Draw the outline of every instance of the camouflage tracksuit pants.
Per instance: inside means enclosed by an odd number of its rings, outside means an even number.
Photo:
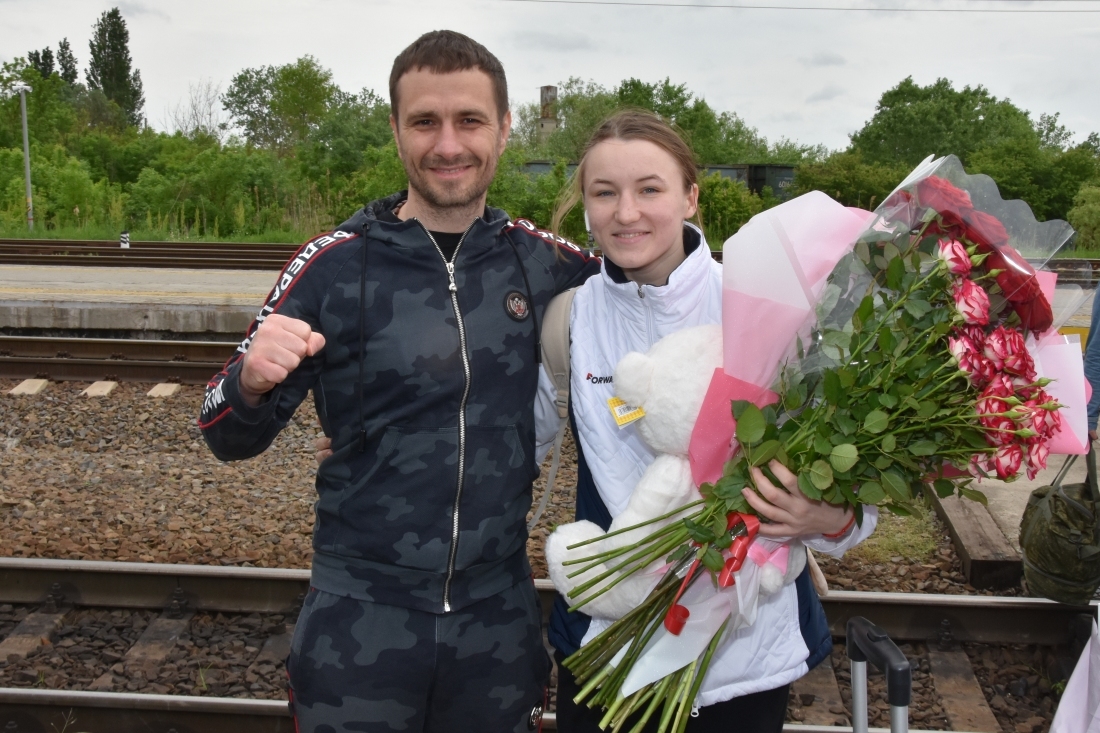
[[[312,589],[306,599],[296,627],[287,666],[291,683],[291,701],[300,733],[378,733],[396,731],[435,733],[526,733],[539,728],[551,663],[542,642],[541,609],[531,580],[454,613],[440,615],[362,601]]]

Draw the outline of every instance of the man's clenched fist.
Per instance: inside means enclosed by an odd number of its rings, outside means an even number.
[[[323,348],[326,339],[319,333],[313,332],[309,324],[303,321],[276,314],[270,314],[260,325],[244,358],[240,376],[240,392],[245,401],[252,406],[258,405],[263,395],[285,380],[304,358],[315,355]]]

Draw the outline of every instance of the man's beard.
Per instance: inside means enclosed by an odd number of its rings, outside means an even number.
[[[449,160],[436,156],[427,156],[418,164],[406,162],[405,167],[411,189],[415,190],[431,207],[438,209],[460,209],[478,202],[487,191],[494,176],[497,160],[491,160],[484,166],[482,161],[471,155],[465,155]],[[427,169],[433,167],[449,167],[469,165],[480,174],[472,181],[435,182],[430,180]]]

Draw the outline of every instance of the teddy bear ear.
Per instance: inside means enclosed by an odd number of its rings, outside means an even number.
[[[653,362],[651,358],[638,352],[631,352],[621,359],[614,372],[615,394],[631,406],[643,406],[648,396],[653,372]]]

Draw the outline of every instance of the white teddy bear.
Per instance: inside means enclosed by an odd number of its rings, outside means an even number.
[[[658,341],[646,354],[629,353],[619,362],[614,373],[615,394],[629,405],[643,408],[645,416],[635,423],[640,436],[657,456],[641,477],[624,511],[611,522],[609,533],[668,513],[701,498],[692,478],[688,452],[692,431],[705,397],[714,370],[723,364],[722,333],[720,325],[704,325],[675,332]],[[604,535],[599,526],[587,520],[559,526],[547,540],[546,553],[551,579],[571,604],[577,601],[572,589],[610,569],[602,563],[574,578],[567,577],[584,565],[563,563],[634,544],[656,530],[680,519],[674,517],[570,550],[566,547]],[[614,586],[611,590],[584,604],[582,611],[595,618],[618,619],[641,603],[660,579],[660,573],[639,572]],[[806,563],[806,553],[799,541],[792,541],[785,574],[769,562],[761,570],[760,594],[770,595],[799,575]],[[577,595],[587,598],[609,581],[603,581],[598,585]]]

